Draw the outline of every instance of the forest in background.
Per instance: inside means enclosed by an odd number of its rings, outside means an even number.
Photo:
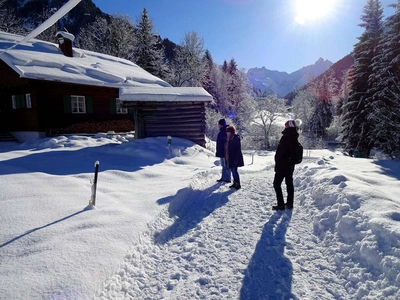
[[[186,32],[180,44],[176,44],[157,34],[146,8],[137,16],[137,21],[133,21],[130,16],[122,14],[109,15],[102,12],[89,0],[83,0],[71,12],[37,38],[56,43],[55,32],[65,30],[75,35],[75,46],[82,49],[103,53],[130,60],[154,75],[177,87],[183,86],[202,87],[212,95],[214,100],[207,108],[207,136],[214,140],[218,131],[217,123],[220,118],[225,118],[229,124],[234,124],[242,138],[243,149],[272,150],[276,148],[282,132],[282,119],[301,119],[301,141],[308,148],[323,146],[326,141],[344,142],[346,150],[353,150],[360,156],[369,157],[371,150],[376,149],[382,151],[394,159],[400,159],[400,74],[399,70],[400,52],[400,0],[393,6],[395,13],[384,20],[380,0],[366,0],[360,25],[364,30],[350,56],[343,59],[353,64],[348,69],[338,62],[322,75],[310,80],[308,85],[300,87],[285,99],[255,90],[248,81],[245,70],[238,68],[235,59],[225,60],[221,66],[214,63],[211,52],[204,48],[204,40],[194,31]],[[67,1],[61,0],[0,0],[0,31],[25,35],[43,22]]]

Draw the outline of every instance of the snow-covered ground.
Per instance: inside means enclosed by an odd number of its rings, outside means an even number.
[[[135,140],[130,137],[98,135],[94,137],[74,136],[42,139],[20,145],[0,142],[0,299],[268,299],[400,299],[400,163],[381,159],[351,158],[338,151],[320,150],[307,151],[305,161],[295,168],[295,209],[278,212],[271,211],[271,206],[276,202],[272,182],[274,174],[273,152],[245,152],[245,167],[239,169],[243,189],[237,191],[215,181],[220,177],[220,167],[214,153],[185,140],[174,138],[169,152],[166,137]],[[100,161],[95,207],[89,205],[95,161]]]

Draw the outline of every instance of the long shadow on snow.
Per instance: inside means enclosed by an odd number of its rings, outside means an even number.
[[[247,268],[240,293],[240,300],[261,299],[297,299],[291,292],[291,286],[293,269],[290,260],[284,256],[285,238],[286,231],[292,216],[292,210],[275,212],[264,226],[262,234],[260,239],[256,246],[255,251]]]
[[[203,190],[193,190],[192,187],[181,189],[176,195],[158,200],[158,203],[166,203],[170,202],[169,209],[168,207],[170,217],[178,216],[172,225],[159,232],[155,233],[154,238],[155,243],[163,244],[171,240],[184,235],[191,229],[195,228],[206,217],[218,208],[224,205],[228,202],[228,196],[236,190],[232,189],[225,192],[219,193],[215,191],[220,187],[220,183]]]

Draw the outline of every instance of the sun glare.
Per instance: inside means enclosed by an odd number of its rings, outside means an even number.
[[[309,21],[314,21],[322,18],[326,16],[331,12],[332,12],[335,0],[297,0],[296,4],[296,8],[297,14],[295,18],[296,22],[302,25]]]

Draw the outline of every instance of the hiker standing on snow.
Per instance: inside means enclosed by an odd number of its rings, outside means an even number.
[[[227,140],[225,144],[225,160],[227,164],[227,168],[231,171],[233,179],[233,183],[230,188],[240,189],[241,187],[240,182],[240,178],[238,172],[238,167],[244,166],[244,162],[243,157],[241,150],[241,144],[239,135],[235,134],[235,128],[232,126],[227,126],[226,128]]]
[[[293,175],[295,164],[291,159],[292,155],[291,150],[294,146],[298,144],[298,128],[301,124],[300,120],[290,120],[285,123],[285,128],[282,134],[283,134],[278,145],[274,159],[275,161],[275,175],[273,183],[273,186],[275,190],[277,199],[277,205],[272,207],[273,210],[282,210],[286,208],[291,209],[293,208],[294,192]],[[287,201],[288,202],[284,203],[283,195],[281,185],[284,178],[287,190]]]
[[[222,173],[221,178],[216,181],[218,182],[223,182],[230,183],[231,181],[231,171],[226,167],[225,156],[225,145],[227,138],[226,128],[227,126],[225,119],[220,119],[218,123],[219,130],[220,130],[217,137],[216,146],[216,157],[219,157],[222,168]]]

